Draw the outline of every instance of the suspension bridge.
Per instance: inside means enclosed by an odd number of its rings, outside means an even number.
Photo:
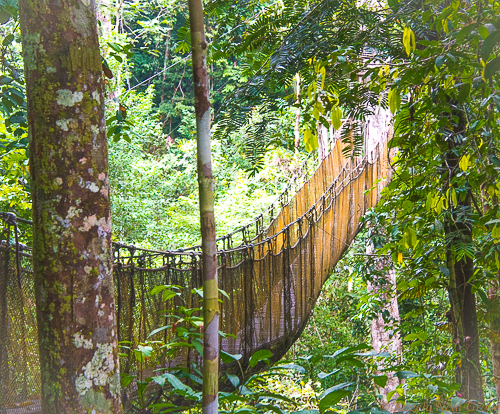
[[[293,181],[272,205],[248,224],[218,239],[218,267],[220,288],[230,295],[221,302],[221,331],[235,335],[220,338],[222,351],[242,355],[241,363],[245,368],[251,355],[259,349],[269,349],[273,354],[273,361],[279,360],[304,330],[324,283],[358,232],[363,214],[380,200],[381,192],[390,180],[389,122],[372,117],[371,136],[365,136],[364,157],[344,158],[343,151],[346,145],[337,139],[310,177],[303,182]],[[0,413],[14,414],[39,412],[40,408],[40,373],[38,357],[36,314],[30,248],[19,243],[19,227],[31,224],[3,212],[0,242]],[[166,251],[139,248],[121,243],[114,243],[114,274],[119,340],[137,344],[147,342],[149,333],[165,324],[165,311],[179,306],[200,307],[200,298],[193,290],[202,286],[200,267],[200,247],[196,246],[182,250]],[[148,294],[155,285],[181,285],[180,295],[163,302],[161,295]],[[137,372],[132,351],[120,361],[122,372]],[[171,330],[165,330],[158,334],[166,341]],[[163,361],[167,365],[173,361]]]

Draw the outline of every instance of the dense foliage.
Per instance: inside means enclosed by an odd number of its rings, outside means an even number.
[[[217,232],[224,235],[263,209],[284,187],[310,151],[317,150],[320,125],[332,126],[350,146],[350,156],[363,155],[363,137],[366,118],[380,106],[393,113],[394,136],[390,146],[397,148],[391,182],[380,205],[365,218],[366,227],[332,275],[302,337],[289,352],[288,360],[261,376],[248,373],[230,377],[221,399],[229,413],[312,410],[343,412],[380,411],[380,391],[391,372],[404,380],[391,395],[402,404],[462,404],[467,397],[489,405],[499,400],[500,316],[499,304],[500,240],[499,179],[500,38],[499,3],[488,1],[390,0],[386,3],[329,0],[231,3],[221,0],[206,3],[211,97],[214,113],[214,158]],[[127,1],[99,5],[102,54],[107,70],[107,110],[114,239],[155,249],[183,247],[199,243],[195,134],[186,4],[177,0]],[[24,85],[15,0],[0,0],[1,67],[0,72],[0,208],[29,219],[31,209]],[[172,393],[155,410],[172,409],[178,395],[196,403],[195,378],[187,387],[187,370],[148,379],[125,378],[125,382],[156,382]],[[402,355],[369,354],[370,324],[380,313],[403,343]],[[382,282],[376,295],[367,286],[379,282],[388,268],[375,270],[374,257],[388,257],[397,274],[397,290]],[[177,332],[192,350],[199,339],[196,321],[190,313],[185,330]],[[156,345],[134,344],[138,358],[149,357]],[[386,304],[396,296],[401,320],[391,319]],[[481,385],[470,393],[463,388],[466,373]],[[139,411],[152,402],[140,397],[135,407]],[[375,253],[366,255],[366,245],[373,244]]]

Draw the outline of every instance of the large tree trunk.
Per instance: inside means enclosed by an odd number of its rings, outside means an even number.
[[[218,335],[219,319],[217,268],[217,251],[214,212],[213,177],[212,173],[210,127],[211,118],[208,91],[207,61],[207,44],[204,32],[203,6],[201,0],[189,0],[189,9],[191,36],[193,76],[197,133],[197,162],[199,189],[202,248],[203,304],[204,332],[202,404],[203,414],[217,414],[218,408],[219,339]]]
[[[44,413],[121,413],[120,386],[117,351],[117,329],[115,319],[115,299],[112,272],[111,225],[102,68],[93,1],[69,0],[64,2],[37,0],[24,0],[19,3],[28,106],[28,118],[30,142],[30,165],[33,205],[33,259],[42,381],[42,409]]]

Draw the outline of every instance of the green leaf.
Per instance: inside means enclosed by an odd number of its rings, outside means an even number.
[[[335,369],[335,370],[329,373],[322,372],[318,374],[318,378],[323,379],[328,378],[328,377],[337,373],[342,370],[340,369]]]
[[[196,339],[192,341],[192,343],[194,347],[201,356],[203,356],[203,345],[200,340]]]
[[[145,358],[149,358],[151,356],[153,349],[151,346],[148,346],[138,345],[138,349],[133,350],[136,357],[139,362],[144,362]]]
[[[125,373],[120,373],[121,379],[121,387],[124,388],[126,387],[134,380],[135,376]]]
[[[379,375],[373,377],[375,384],[382,388],[384,388],[385,387],[388,380],[388,377],[385,375]]]
[[[154,335],[171,327],[171,325],[165,325],[167,326],[163,326],[152,331],[148,336],[148,338]]]
[[[351,355],[347,355],[345,356],[339,357],[337,361],[338,363],[343,362],[347,362],[351,365],[361,368],[364,367],[364,363],[353,356]]]
[[[168,288],[168,286],[166,285],[159,285],[161,286],[156,286],[151,290],[150,294],[153,295],[154,295]]]
[[[171,385],[174,389],[179,390],[185,391],[189,394],[194,394],[194,391],[188,386],[182,383],[177,377],[170,373],[161,374]]]
[[[296,411],[289,414],[319,414],[321,413],[317,410],[299,410],[301,411]]]
[[[350,353],[361,350],[365,350],[372,349],[371,347],[365,344],[358,344],[358,345],[351,347],[345,347],[338,350],[333,353],[335,354],[329,355],[325,355],[325,357],[330,358],[335,358],[338,356],[343,355],[347,353]]]
[[[435,64],[437,68],[441,68],[443,65],[445,61],[445,57],[441,55],[436,58],[436,60]]]
[[[221,294],[228,299],[230,299],[230,295],[229,297],[228,293],[221,289],[218,289],[219,293]]]
[[[331,113],[331,117],[332,125],[335,130],[339,130],[341,128],[342,124],[341,117],[342,119],[342,112],[341,108],[337,107],[336,107],[332,109]]]
[[[7,23],[11,16],[10,13],[8,13],[2,10],[0,10],[0,24],[4,24]]]
[[[231,362],[240,360],[242,357],[242,355],[240,354],[235,354],[233,355],[221,350],[220,353],[220,357],[223,363],[231,363]]]
[[[494,59],[488,62],[485,67],[484,72],[484,78],[487,79],[491,78],[500,67],[500,56],[499,56]]]
[[[3,40],[2,43],[3,46],[8,46],[14,39],[14,35],[10,35],[6,36]]]
[[[458,97],[458,103],[461,104],[465,102],[469,95],[471,88],[472,85],[470,83],[466,83],[461,86],[460,91]]]
[[[395,89],[391,89],[389,92],[388,96],[389,102],[389,107],[390,109],[392,114],[394,114],[400,109],[401,99],[399,92]]]
[[[391,9],[395,12],[399,9],[399,0],[388,0],[388,4]]]
[[[163,375],[159,375],[161,376],[152,377],[152,380],[156,383],[162,387],[165,385],[165,377]]]
[[[279,394],[268,392],[260,392],[257,394],[259,397],[259,399],[266,398],[279,401],[284,401],[294,405],[297,405],[294,401],[287,397]]]
[[[318,148],[318,140],[317,135],[313,133],[310,129],[307,129],[304,133],[304,139],[305,147],[308,152],[312,152],[314,150]]]
[[[23,116],[13,116],[9,118],[9,120],[12,124],[17,123],[22,123],[26,122],[26,118]]]
[[[292,369],[297,371],[303,374],[305,373],[305,369],[301,366],[297,364],[293,363],[289,363],[291,364],[288,364],[277,366],[274,368],[281,369]]]
[[[400,372],[396,372],[396,376],[400,379],[407,379],[417,377],[419,377],[419,375],[410,371],[398,371]]]
[[[262,349],[254,353],[251,357],[249,361],[250,368],[251,367],[255,367],[260,361],[264,361],[268,363],[269,363],[269,358],[273,356],[272,352],[266,349]]]
[[[260,404],[256,404],[256,408],[258,408],[262,410],[262,412],[271,411],[276,413],[277,414],[284,414],[284,411],[280,408],[277,406],[269,404],[264,404],[258,403]]]
[[[228,373],[226,374],[228,378],[232,385],[236,388],[239,386],[240,382],[240,380],[238,376],[231,374]]]
[[[386,401],[387,399],[387,401],[391,401],[392,397],[399,391],[397,390],[392,390],[394,391],[390,391],[387,395]]]
[[[235,411],[234,410],[234,414],[243,414],[250,413],[248,414],[253,414],[256,412],[252,409],[247,407],[242,407],[244,408],[240,408]]]
[[[162,296],[163,301],[166,301],[176,296],[179,296],[180,294],[181,293],[171,291],[167,289],[163,291],[163,295]]]
[[[487,36],[483,43],[481,47],[481,52],[480,50],[482,60],[486,63],[493,49],[500,39],[500,30],[495,30]]]
[[[349,383],[345,383],[339,384],[326,390],[321,394],[320,398],[319,407],[321,412],[323,412],[328,408],[332,406],[337,404],[340,400],[352,392],[344,389],[354,384],[351,382]]]

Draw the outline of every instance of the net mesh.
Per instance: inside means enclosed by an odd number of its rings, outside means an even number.
[[[344,143],[338,141],[310,178],[296,191],[291,187],[272,205],[251,223],[219,239],[218,267],[220,288],[230,295],[221,302],[221,330],[236,336],[221,338],[221,348],[231,354],[243,354],[242,365],[247,367],[250,356],[260,348],[273,351],[273,360],[280,359],[300,335],[307,322],[325,281],[359,230],[361,216],[377,203],[390,175],[386,134],[375,148],[363,158],[343,158]],[[179,306],[192,307],[200,306],[198,295],[192,293],[192,289],[201,287],[200,254],[197,246],[181,251],[158,251],[141,249],[119,243],[114,243],[114,270],[119,340],[137,344],[146,341],[151,331],[165,324],[165,311]],[[20,249],[11,236],[15,218],[4,214],[4,236],[0,249],[0,409],[9,414],[35,412],[39,409],[40,377],[38,359],[36,317],[30,253]],[[154,286],[164,284],[184,286],[180,295],[165,302],[149,293]],[[135,372],[139,369],[131,352],[125,349],[127,356],[121,360],[121,372]],[[161,361],[167,367],[176,361]],[[169,330],[162,333],[168,341]],[[187,353],[180,358],[190,358]]]

